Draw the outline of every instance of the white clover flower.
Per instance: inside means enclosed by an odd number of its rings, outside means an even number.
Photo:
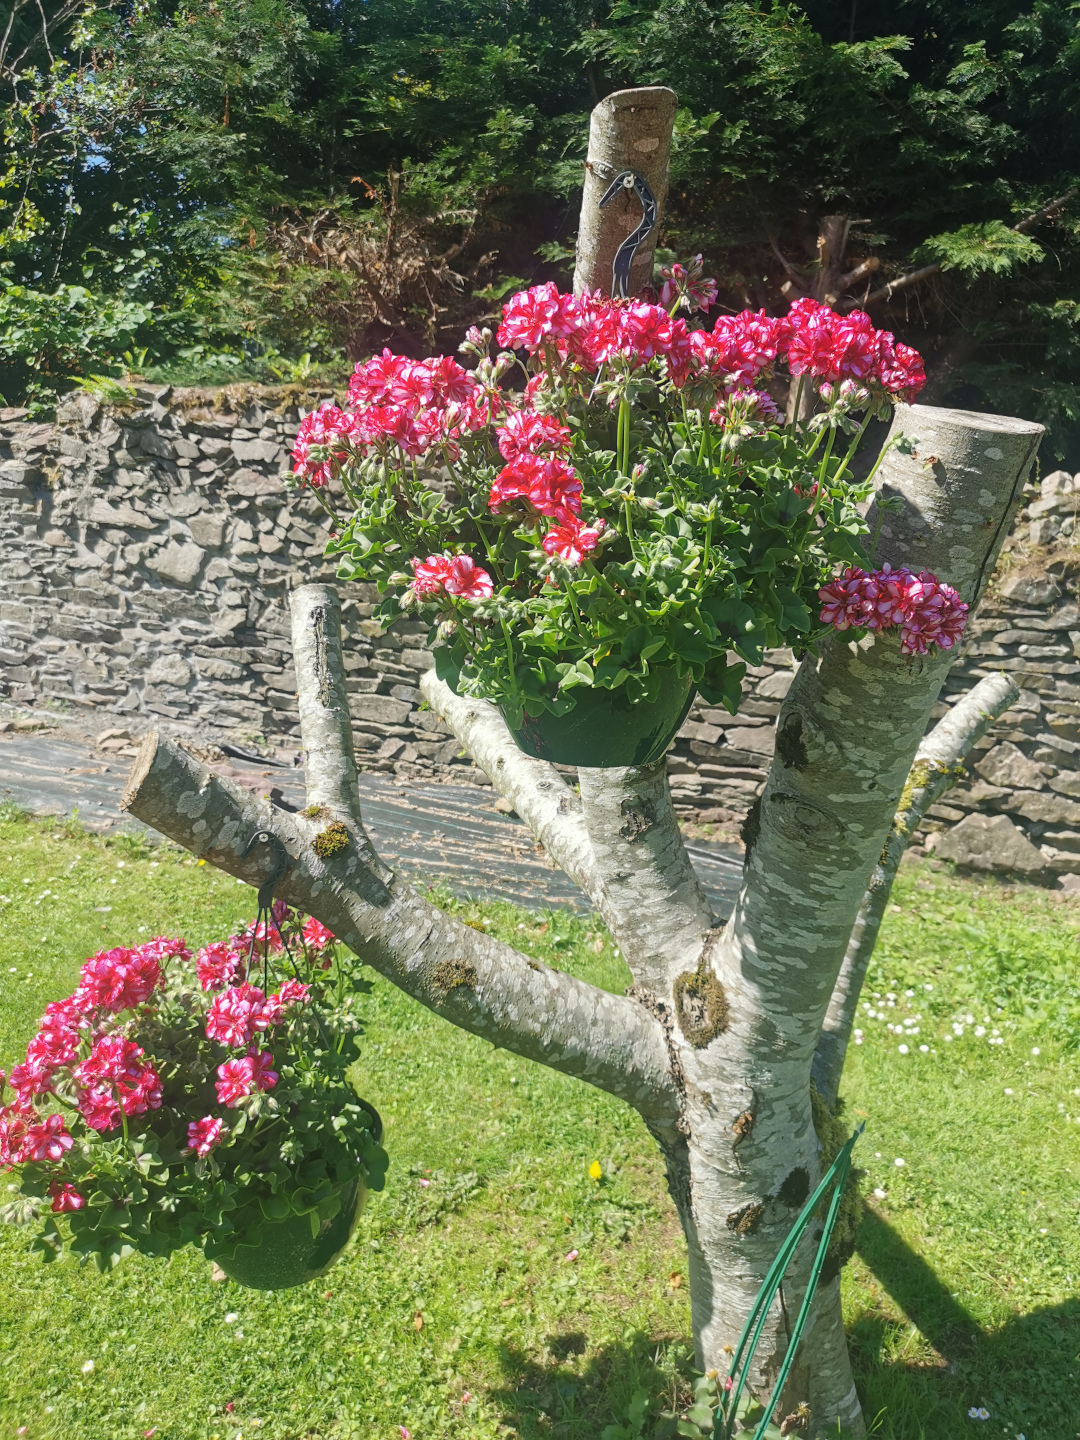
[[[898,1050],[900,1054],[905,1055],[909,1054],[909,1046],[903,1043],[898,1046]]]
[[[906,1163],[904,1159],[900,1157],[894,1158],[894,1166],[898,1168],[903,1168]]]

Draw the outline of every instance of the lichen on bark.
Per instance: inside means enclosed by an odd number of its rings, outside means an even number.
[[[723,987],[709,963],[708,956],[704,955],[696,971],[679,975],[674,982],[673,993],[677,1023],[684,1037],[694,1048],[702,1049],[726,1030],[730,1019],[729,1004]]]

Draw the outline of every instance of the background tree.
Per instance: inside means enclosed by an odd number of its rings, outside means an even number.
[[[569,277],[587,110],[612,89],[643,83],[669,84],[680,95],[666,244],[684,254],[703,249],[728,306],[781,310],[794,288],[836,293],[843,304],[868,303],[875,319],[928,356],[932,399],[1034,416],[1050,426],[1056,453],[1080,461],[1080,252],[1078,226],[1080,11],[1052,0],[997,0],[959,7],[944,0],[806,0],[800,5],[758,0],[464,0],[454,5],[406,0],[191,0],[191,4],[91,0],[79,14],[53,0],[46,47],[35,7],[13,0],[8,101],[0,225],[0,273],[23,293],[0,295],[6,337],[0,387],[9,400],[97,369],[118,373],[141,346],[176,379],[299,372],[372,349],[392,330],[399,349],[453,348],[462,323],[489,312],[516,282]]]

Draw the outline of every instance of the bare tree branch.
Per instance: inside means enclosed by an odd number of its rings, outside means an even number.
[[[842,291],[849,290],[862,279],[880,268],[881,262],[879,257],[871,256],[858,263],[854,268],[840,277],[838,288]]]
[[[706,936],[716,924],[712,909],[690,860],[671,801],[664,757],[653,765],[610,769],[580,768],[578,773],[584,817],[598,874],[603,886],[601,910],[637,981],[659,997],[670,995],[675,976],[697,966]]]
[[[13,86],[20,77],[28,58],[37,46],[43,44],[50,61],[53,59],[50,36],[83,9],[83,0],[65,0],[51,17],[46,16],[41,0],[33,0],[40,17],[40,24],[36,27],[27,43],[17,55],[9,58],[10,43],[15,23],[21,13],[29,8],[31,0],[13,0],[3,35],[0,39],[0,77],[5,79]]]
[[[687,854],[670,799],[664,762],[644,767],[579,770],[580,801],[553,767],[521,753],[496,708],[486,702],[459,697],[429,671],[421,681],[421,690],[499,792],[509,800],[540,843],[598,908],[636,979],[658,995],[669,991],[672,974],[697,964],[704,934],[716,921]]]
[[[1001,672],[985,677],[947,713],[921,743],[882,854],[870,880],[828,1008],[816,1052],[813,1071],[817,1089],[830,1104],[835,1103],[862,987],[901,859],[926,812],[958,780],[961,762],[994,722],[1014,704],[1021,694],[1013,678]]]
[[[496,707],[486,701],[458,696],[430,670],[422,676],[419,688],[435,712],[440,715],[472,759],[487,774],[497,792],[509,801],[547,853],[600,909],[603,904],[603,888],[597,870],[579,798],[553,766],[524,754],[517,746]]]
[[[767,238],[770,248],[789,277],[792,285],[784,287],[784,293],[788,293],[790,289],[798,289],[800,296],[808,293],[809,283],[806,277],[793,265],[789,262],[780,249],[775,237],[770,234]]]
[[[869,305],[881,300],[890,300],[894,294],[942,271],[942,263],[936,262],[902,275],[869,294],[861,304]],[[1057,210],[1080,192],[1080,187],[1074,187],[1049,202],[1031,215],[1009,228],[1016,234],[1026,233]]]

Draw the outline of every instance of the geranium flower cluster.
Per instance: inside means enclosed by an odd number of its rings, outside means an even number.
[[[456,459],[461,434],[482,429],[505,408],[504,398],[494,383],[494,373],[488,377],[466,370],[447,355],[417,361],[385,351],[357,367],[348,386],[349,412],[327,402],[302,420],[292,454],[294,477],[316,491],[327,488],[349,458],[370,453],[416,459],[435,449]]]
[[[739,706],[741,662],[757,665],[765,648],[793,643],[813,647],[828,622],[813,620],[816,591],[857,552],[873,476],[852,466],[871,419],[895,400],[913,401],[925,381],[920,357],[857,310],[842,315],[811,299],[797,301],[784,316],[711,313],[717,291],[698,258],[666,269],[659,302],[563,292],[551,282],[509,296],[495,331],[471,329],[458,358],[409,359],[387,350],[355,367],[344,408],[325,407],[300,427],[294,476],[334,514],[339,492],[348,508],[328,547],[346,576],[378,586],[380,623],[393,624],[410,607],[429,615],[440,671],[460,694],[491,699],[520,734],[523,715],[564,714],[591,690],[622,690],[630,704],[654,703],[669,674],[690,681],[707,703]],[[901,637],[906,650],[954,642],[959,614],[947,588],[918,575],[905,587]],[[202,964],[216,991],[236,982],[227,949]],[[863,598],[838,613],[882,618]],[[784,393],[810,401],[785,421]]]
[[[942,583],[928,571],[915,574],[904,565],[895,569],[886,563],[881,569],[871,572],[851,567],[819,590],[820,620],[840,631],[856,628],[874,631],[899,628],[902,654],[925,655],[932,644],[948,651],[963,635],[969,608],[953,587]]]
[[[359,1099],[349,1073],[361,1027],[351,993],[359,977],[350,958],[321,923],[276,903],[268,924],[241,926],[239,933],[191,954],[185,942],[161,937],[136,948],[105,951],[84,963],[76,993],[49,1006],[23,1063],[0,1086],[0,1221],[34,1228],[37,1246],[49,1259],[71,1254],[105,1272],[131,1252],[160,1258],[191,1244],[226,1268],[240,1245],[274,1244],[271,1215],[294,1213],[319,1220],[361,1197],[361,1188],[380,1189],[386,1164],[376,1114]]]
[[[675,309],[708,309],[716,298],[716,282],[703,278],[700,256],[687,267],[674,265],[664,272],[663,304],[607,299],[598,292],[576,297],[549,283],[520,292],[507,301],[495,339],[507,349],[493,363],[486,354],[491,334],[473,330],[462,348],[480,362],[471,372],[447,356],[417,361],[385,351],[357,366],[348,386],[348,411],[328,403],[302,421],[293,453],[296,482],[323,491],[343,468],[372,456],[399,467],[435,451],[437,462],[453,464],[460,459],[459,442],[468,434],[496,449],[504,462],[489,490],[490,514],[534,528],[544,552],[575,568],[599,548],[603,524],[582,518],[583,488],[572,458],[572,430],[558,410],[558,395],[584,382],[625,379],[650,366],[658,381],[686,394],[730,444],[783,421],[764,383],[781,363],[819,388],[830,404],[864,405],[889,396],[912,400],[925,381],[920,357],[858,311],[842,316],[811,299],[798,300],[784,317],[769,317],[762,311],[720,316],[710,329],[691,330]],[[420,602],[446,598],[474,602],[493,594],[492,574],[470,556],[448,552],[412,557],[407,600]],[[538,368],[520,394],[499,387],[499,379],[515,362],[511,351],[527,355]]]
[[[0,1170],[28,1163],[60,1166],[75,1143],[62,1113],[42,1114],[42,1105],[58,1100],[73,1107],[89,1130],[104,1134],[115,1131],[129,1119],[161,1109],[165,1098],[160,1067],[128,1033],[141,1019],[153,1017],[168,963],[192,960],[184,940],[158,937],[141,946],[102,951],[81,966],[79,986],[71,997],[49,1004],[24,1058],[6,1078],[0,1071],[0,1101],[6,1080],[14,1099],[0,1107]],[[278,1079],[270,1053],[255,1044],[269,1030],[284,1023],[291,1008],[309,1003],[311,986],[295,978],[287,979],[270,995],[243,979],[254,926],[244,935],[207,945],[195,955],[195,975],[203,992],[218,991],[206,1012],[205,1037],[246,1054],[224,1060],[217,1068],[216,1094],[226,1108],[238,1108],[249,1097],[272,1088]],[[221,1117],[207,1116],[188,1125],[191,1152],[204,1157],[229,1136]],[[79,1210],[86,1199],[60,1177],[49,1185],[53,1212]],[[334,936],[314,919],[309,919],[303,936],[316,952],[324,949]],[[282,922],[287,914],[281,905],[276,918]]]

